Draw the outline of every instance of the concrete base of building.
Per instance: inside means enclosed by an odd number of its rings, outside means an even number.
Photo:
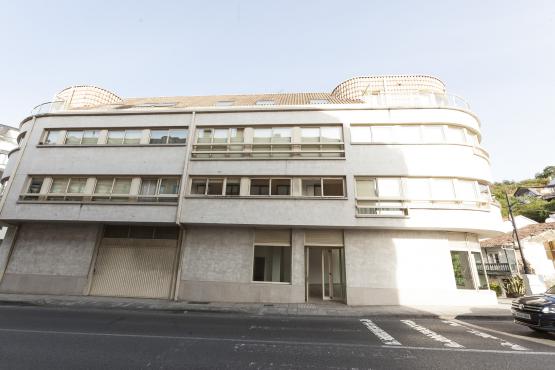
[[[49,275],[19,274],[9,274],[5,274],[0,285],[0,291],[6,293],[39,294],[70,295],[82,295],[87,284],[88,280],[86,276],[79,277],[71,276]]]
[[[297,303],[304,302],[305,292],[304,286],[292,286],[288,284],[281,284],[275,285],[271,284],[218,282],[188,281],[181,281],[178,296],[178,300],[191,301],[224,302],[256,302],[279,303]]]

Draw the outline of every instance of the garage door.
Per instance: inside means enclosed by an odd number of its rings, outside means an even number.
[[[99,247],[92,278],[90,295],[105,296],[153,298],[159,298],[170,299],[176,269],[177,249],[177,240],[155,239],[109,238],[104,237]]]

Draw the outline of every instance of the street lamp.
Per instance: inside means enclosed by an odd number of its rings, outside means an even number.
[[[530,271],[527,263],[522,249],[520,240],[517,229],[512,211],[512,207],[515,203],[511,204],[509,200],[507,192],[506,191],[504,192],[508,208],[509,215],[512,223],[514,234],[516,238],[518,246],[518,248],[520,252],[523,263],[524,273],[526,274],[530,274]]]

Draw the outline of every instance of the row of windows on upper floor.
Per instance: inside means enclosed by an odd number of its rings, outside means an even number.
[[[410,208],[450,207],[457,206],[480,208],[489,207],[491,196],[488,184],[473,180],[450,178],[400,177],[375,177],[355,176],[355,197],[358,216],[376,215],[405,216]],[[34,176],[29,178],[20,200],[29,201],[68,201],[173,202],[177,202],[179,190],[180,177],[131,177],[127,176],[107,177],[86,177]],[[210,196],[227,197],[270,197],[347,198],[345,177],[241,177],[237,176],[209,177],[190,176],[188,190],[189,196],[198,197]]]
[[[191,157],[198,159],[254,158],[313,157],[344,157],[343,126],[285,126],[265,127],[201,127],[197,128]],[[371,125],[353,124],[350,128],[350,140],[352,144],[456,144],[478,146],[479,140],[476,133],[463,127],[442,124],[396,125]],[[91,129],[69,130],[53,129],[45,130],[40,145],[119,145],[186,144],[188,132],[186,128],[145,129],[133,128],[119,129]]]

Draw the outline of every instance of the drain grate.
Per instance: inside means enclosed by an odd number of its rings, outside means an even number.
[[[189,301],[186,303],[191,304],[210,304],[210,302],[204,301]]]

